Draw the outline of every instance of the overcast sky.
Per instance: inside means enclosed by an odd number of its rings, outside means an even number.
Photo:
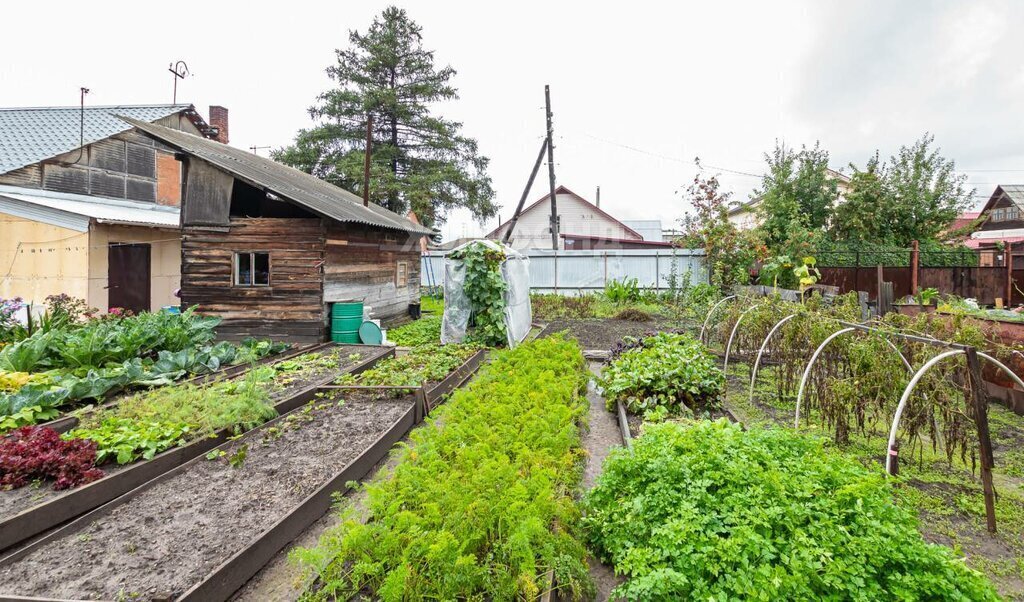
[[[90,88],[89,105],[170,102],[173,89],[168,63],[184,59],[194,74],[179,85],[178,99],[195,104],[204,115],[210,103],[229,107],[231,144],[242,148],[286,145],[310,120],[305,110],[330,83],[324,72],[351,29],[363,30],[387,4],[399,4],[423,27],[425,47],[436,50],[437,64],[454,66],[461,99],[438,108],[444,116],[461,122],[490,161],[502,218],[511,216],[544,133],[543,86],[552,86],[557,181],[592,200],[596,185],[602,189],[602,207],[621,219],[659,219],[670,228],[686,209],[678,193],[694,177],[693,157],[724,170],[720,177],[739,201],[746,198],[759,179],[733,172],[762,173],[763,155],[779,139],[790,145],[821,143],[831,152],[833,168],[862,163],[878,148],[885,158],[928,131],[970,180],[981,200],[999,183],[1024,183],[1024,3],[1008,1],[934,2],[627,2],[607,8],[596,2],[290,2],[267,3],[20,2],[4,5],[4,33],[0,38],[0,106],[77,105],[80,85]],[[444,228],[446,238],[482,232],[469,216],[457,211]],[[544,194],[547,179],[538,178],[531,200]]]

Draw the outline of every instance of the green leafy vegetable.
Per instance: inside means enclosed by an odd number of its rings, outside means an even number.
[[[893,503],[893,493],[884,475],[826,447],[823,440],[782,429],[749,430],[722,421],[649,425],[630,451],[617,450],[609,458],[595,488],[586,496],[584,526],[594,550],[629,580],[614,593],[631,600],[998,600],[992,586],[944,547],[925,543],[917,530],[915,518]]]

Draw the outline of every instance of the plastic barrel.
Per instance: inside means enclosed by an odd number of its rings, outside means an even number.
[[[331,335],[331,341],[348,344],[360,344],[359,328],[363,321],[363,302],[347,302],[345,303],[336,303],[332,304]]]

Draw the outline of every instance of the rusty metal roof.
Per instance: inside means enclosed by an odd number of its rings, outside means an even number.
[[[358,223],[420,234],[433,234],[432,230],[374,203],[364,206],[361,197],[309,174],[247,151],[180,131],[144,122],[125,116],[125,121],[166,144],[205,161],[259,188],[291,201],[321,215],[341,222]]]
[[[81,127],[84,123],[84,143],[89,144],[130,129],[117,115],[124,115],[147,122],[158,120],[180,112],[194,110],[190,104],[94,106],[84,108],[84,115],[79,107],[0,108],[0,173],[5,173],[75,150],[81,145],[82,137]]]

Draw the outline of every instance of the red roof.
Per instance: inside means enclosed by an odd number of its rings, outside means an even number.
[[[619,225],[627,232],[635,236],[637,241],[644,238],[638,233],[581,196],[564,186],[560,185],[555,190],[556,195],[560,193],[570,195],[590,206],[599,214],[605,217]],[[542,203],[550,197],[550,192],[527,207],[524,208],[521,215],[533,209]],[[485,238],[491,238],[497,235],[498,232],[512,220],[509,220],[502,223],[496,228],[485,236]]]
[[[604,242],[623,243],[627,243],[633,245],[637,245],[670,248],[675,246],[672,242],[660,241],[652,241],[633,239],[626,239],[606,237],[591,235],[582,235],[568,234],[562,233],[559,237],[570,240],[587,240]]]

